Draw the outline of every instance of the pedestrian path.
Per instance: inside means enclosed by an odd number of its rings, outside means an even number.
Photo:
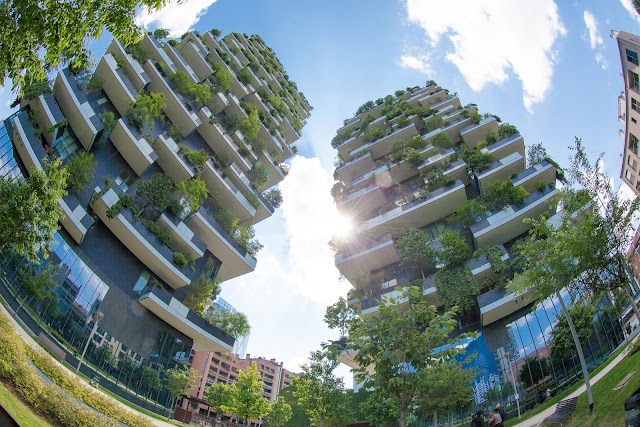
[[[530,418],[513,426],[516,427],[538,427],[544,420],[546,418],[554,413],[556,406],[552,404],[552,406]],[[597,383],[600,379],[604,377],[626,357],[627,349],[621,352],[621,353],[596,375],[591,378],[591,386]],[[581,396],[586,390],[586,386],[583,384],[576,390],[564,399]],[[636,330],[635,335],[634,342],[640,339],[640,335],[638,335],[639,330]]]
[[[27,332],[28,328],[14,318],[12,314],[10,314],[4,305],[0,303],[0,310],[9,318],[15,329],[15,330],[28,345],[33,348],[38,350],[42,350],[42,348],[38,342],[34,340],[33,336]],[[169,423],[149,416],[139,412],[116,400],[101,391],[101,390],[93,388],[81,381],[81,383],[91,391],[99,393],[108,398],[115,404],[126,410],[146,418],[158,427],[175,427],[175,425]],[[67,370],[72,376],[76,376],[75,372],[73,372],[66,366],[53,359],[60,366]]]

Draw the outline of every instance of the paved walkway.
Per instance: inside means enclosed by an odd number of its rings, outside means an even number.
[[[17,321],[9,312],[3,304],[0,304],[0,311],[8,317],[14,326],[15,330],[28,345],[33,348],[38,350],[42,350],[42,348],[38,342],[34,340],[33,336],[27,332],[27,329],[22,323]],[[92,387],[85,383],[84,381],[80,380],[83,386],[92,391],[97,392],[108,398],[116,405],[126,410],[146,418],[158,427],[174,427],[176,426],[167,422],[150,417],[133,409],[114,399],[100,390]],[[66,366],[53,359],[60,366],[67,370],[72,376],[76,376],[75,372],[73,372]]]
[[[540,425],[544,419],[555,412],[556,405],[554,405],[526,420],[513,426],[516,427],[535,427]],[[621,353],[596,375],[591,378],[591,386],[592,386],[605,376],[616,366],[623,360],[627,353],[627,349],[621,352]],[[579,396],[586,391],[586,387],[584,384],[564,399],[566,399]],[[640,339],[640,335],[636,329],[635,334],[634,342]]]

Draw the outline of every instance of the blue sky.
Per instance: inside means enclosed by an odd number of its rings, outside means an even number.
[[[460,96],[463,103],[476,103],[481,113],[490,112],[517,126],[528,144],[541,142],[559,163],[566,165],[573,136],[580,136],[593,157],[604,151],[605,171],[618,178],[623,144],[618,136],[617,98],[623,87],[617,45],[608,35],[611,29],[640,33],[640,20],[628,11],[631,0],[597,1],[568,1],[538,0],[534,2],[435,0],[298,1],[286,0],[186,0],[154,15],[142,13],[139,20],[149,28],[164,27],[179,35],[189,28],[204,31],[214,27],[224,32],[258,33],[277,54],[288,73],[315,107],[298,143],[300,156],[294,158],[290,175],[281,185],[286,201],[273,217],[256,226],[257,236],[266,247],[259,254],[256,272],[223,284],[223,297],[248,316],[252,326],[249,354],[277,358],[294,371],[321,342],[336,336],[322,325],[324,307],[345,293],[349,286],[340,280],[327,244],[334,227],[336,212],[327,190],[331,187],[334,155],[329,142],[344,119],[349,118],[362,103],[432,79]],[[95,52],[98,57],[105,48],[97,42]],[[4,89],[0,95],[10,102],[9,89]],[[0,113],[7,114],[6,102],[1,102]],[[351,385],[347,367],[340,370]]]

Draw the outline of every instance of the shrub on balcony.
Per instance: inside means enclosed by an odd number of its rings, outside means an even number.
[[[187,208],[192,212],[197,211],[207,196],[207,189],[203,180],[197,177],[180,182],[177,186],[177,191],[185,196],[182,203],[183,208]]]
[[[84,190],[86,186],[92,182],[96,166],[96,162],[93,158],[93,154],[83,150],[78,150],[68,161],[65,167],[68,171],[67,184],[67,189],[71,191],[75,191],[79,192]]]
[[[264,247],[255,237],[255,230],[250,226],[245,227],[239,227],[234,234],[234,238],[240,245],[246,249],[248,253],[255,257],[257,253]]]
[[[169,136],[170,137],[176,142],[178,143],[184,139],[184,137],[182,133],[182,129],[178,125],[170,124],[167,131]]]
[[[149,219],[155,219],[162,212],[174,203],[175,199],[173,194],[174,186],[172,179],[167,173],[155,173],[151,179],[145,180],[141,180],[138,184],[134,198],[134,202],[136,210],[134,214],[134,220],[138,220],[141,216]]]
[[[190,95],[190,90],[192,85],[194,84],[192,79],[182,70],[178,70],[172,75],[170,79],[172,83],[175,87],[178,92],[184,96]]]
[[[178,40],[174,39],[171,39],[167,41],[168,44],[174,47],[178,46],[179,43]]]
[[[231,212],[221,208],[215,212],[214,216],[216,220],[222,228],[233,236],[238,228],[239,219]]]
[[[226,310],[217,311],[210,305],[205,311],[204,316],[205,320],[212,325],[217,327],[225,332],[229,335],[237,339],[249,333],[251,329],[246,315],[240,312],[233,312]]]
[[[462,225],[468,227],[475,223],[489,210],[485,202],[480,198],[476,198],[467,200],[455,210],[453,214],[448,218],[451,223]]]
[[[430,245],[431,241],[423,231],[414,227],[406,227],[400,234],[397,239],[396,244],[398,255],[404,266],[413,274],[420,273],[423,279],[428,274],[435,270],[436,264],[436,251]]]
[[[424,121],[424,126],[427,132],[430,132],[443,126],[444,120],[439,116],[433,116]]]
[[[241,120],[239,116],[232,114],[227,114],[225,113],[221,119],[222,125],[227,129],[229,133],[232,133],[240,129],[240,120]]]
[[[221,292],[220,284],[216,281],[212,281],[202,275],[197,281],[189,286],[187,293],[182,303],[190,310],[202,316],[210,300],[214,300]]]
[[[472,123],[477,124],[482,120],[482,116],[476,111],[470,116]]]
[[[250,71],[245,68],[240,71],[237,75],[238,80],[245,85],[248,85],[252,83],[253,79],[253,77]]]
[[[498,130],[498,139],[503,139],[508,137],[519,133],[518,129],[515,126],[508,123],[503,123],[499,125]]]
[[[49,83],[46,79],[34,82],[24,87],[22,96],[26,101],[31,100],[37,97],[46,93],[51,93],[51,88]]]
[[[455,306],[459,307],[463,312],[468,312],[476,305],[476,298],[480,292],[479,286],[475,280],[471,271],[467,265],[449,266],[442,268],[435,273],[435,285],[438,295],[439,300],[444,305],[445,310],[449,310]]]
[[[473,149],[469,148],[467,144],[462,144],[461,149],[461,156],[463,160],[467,163],[468,168],[470,172],[476,172],[481,171],[485,169],[490,166],[494,162],[493,157],[491,153],[481,151],[478,147]]]
[[[256,162],[253,167],[249,172],[249,178],[252,183],[258,190],[262,190],[269,179],[269,176],[266,167],[260,162]]]
[[[521,205],[530,194],[521,186],[514,187],[509,178],[503,180],[497,180],[492,182],[488,185],[484,195],[484,198],[488,207],[492,210],[500,210],[510,205]]]
[[[453,147],[453,143],[447,134],[441,132],[434,136],[431,141],[432,143],[435,147],[447,149]]]
[[[378,128],[376,128],[371,130],[365,134],[363,140],[366,142],[372,142],[377,140],[387,135],[388,132],[386,130]]]
[[[200,84],[194,84],[190,87],[189,91],[189,95],[193,97],[198,107],[201,108],[206,105],[212,99],[211,88],[207,84],[204,83]]]
[[[173,261],[178,267],[183,268],[187,267],[193,271],[195,270],[195,261],[192,256],[190,252],[181,253],[183,252],[173,252]]]
[[[125,209],[131,207],[132,203],[132,197],[126,194],[121,194],[117,202],[107,209],[106,213],[107,217],[112,219],[119,214]]]
[[[172,237],[171,233],[167,227],[156,222],[145,219],[140,220],[146,228],[163,244],[167,246],[171,243]]]
[[[497,137],[495,133],[491,131],[490,131],[486,133],[485,138],[487,145],[491,145],[497,142]]]
[[[332,148],[336,148],[340,145],[347,140],[351,138],[351,133],[348,131],[341,131],[343,132],[338,132],[336,136],[332,139],[331,144]]]
[[[180,151],[184,154],[187,159],[195,168],[198,173],[200,173],[204,167],[206,163],[210,158],[210,157],[204,149],[195,150],[191,150],[182,145],[179,146]]]
[[[216,85],[218,89],[224,92],[228,92],[231,88],[231,84],[234,78],[231,72],[228,70],[223,65],[218,63],[214,63],[213,66],[215,72],[213,76],[213,80]]]
[[[501,259],[503,254],[499,246],[493,246],[488,248],[485,252],[487,256],[488,262],[489,260],[491,266],[491,270],[496,274],[501,274],[507,271],[507,263]]]
[[[153,31],[153,36],[154,36],[159,39],[163,39],[165,38],[170,34],[169,30],[168,30],[164,28],[158,28]]]
[[[135,102],[131,105],[127,115],[129,122],[140,130],[145,124],[152,130],[154,127],[154,119],[163,117],[163,111],[167,106],[164,94],[162,93],[155,93],[143,94],[145,93],[137,95]]]
[[[213,28],[209,30],[209,31],[213,37],[217,39],[221,34],[221,32],[220,30],[216,28]]]
[[[546,188],[547,184],[548,183],[542,180],[539,180],[535,182],[535,185],[536,191],[542,191]]]
[[[422,153],[418,150],[414,148],[409,147],[402,150],[402,159],[416,168],[424,160]]]
[[[292,126],[297,133],[300,133],[302,129],[303,125],[301,121],[298,117],[294,116],[292,116],[290,121]]]
[[[252,110],[247,117],[241,118],[239,122],[239,128],[243,134],[247,139],[253,143],[258,141],[256,139],[260,129],[260,123],[259,116],[256,110]],[[260,152],[264,147],[261,148],[255,147]]]
[[[403,115],[404,116],[400,116],[396,121],[396,124],[398,129],[403,128],[409,125],[410,122],[409,118]]]
[[[471,257],[471,249],[465,240],[458,234],[450,230],[446,230],[440,234],[439,239],[441,243],[441,248],[438,254],[438,259],[447,266],[456,267],[464,265]]]
[[[442,169],[440,168],[428,172],[425,176],[425,180],[427,184],[429,189],[433,189],[438,188],[451,183],[455,180],[453,177],[444,174]]]
[[[264,197],[271,206],[275,209],[279,208],[283,202],[283,198],[281,190],[277,188],[273,188],[264,193]]]
[[[116,124],[116,120],[114,112],[107,110],[105,110],[100,113],[99,117],[100,121],[104,128],[104,136],[108,135],[112,131]]]
[[[143,47],[141,43],[137,43],[132,45],[131,45],[129,49],[131,55],[135,60],[141,64],[145,63],[149,57],[147,50]]]
[[[357,109],[355,114],[356,116],[372,109],[376,106],[375,105],[373,101],[368,101],[363,104]]]

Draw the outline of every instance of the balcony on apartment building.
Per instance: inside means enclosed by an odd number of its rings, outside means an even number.
[[[163,110],[173,125],[180,127],[183,135],[188,135],[199,126],[202,122],[196,113],[197,109],[194,102],[187,102],[183,95],[179,94],[173,87],[170,82],[168,77],[163,76],[156,66],[154,61],[150,60],[143,66],[151,80],[149,87],[150,91],[164,94],[167,107]]]
[[[149,84],[150,80],[143,68],[141,64],[128,53],[127,53],[122,45],[114,38],[107,49],[107,53],[111,55],[117,63],[119,63],[122,70],[133,86],[135,93],[137,93]]]
[[[456,111],[445,115],[444,114],[443,119],[451,122],[438,130],[446,135],[455,143],[457,143],[461,141],[460,131],[468,126],[471,122],[471,118],[465,118],[462,114],[460,110]]]
[[[466,185],[470,185],[470,176],[469,178],[467,163],[461,159],[457,159],[449,164],[449,165],[443,172],[443,174],[451,177],[454,179],[460,180]]]
[[[89,150],[97,139],[102,135],[104,128],[96,111],[101,104],[100,100],[93,95],[89,96],[82,91],[73,75],[67,67],[57,74],[53,89],[54,96],[63,114],[80,142],[85,149]]]
[[[167,212],[161,214],[156,223],[161,224],[168,231],[172,238],[171,242],[169,245],[172,250],[184,253],[190,253],[194,260],[204,256],[208,246],[183,222],[183,220],[168,209]]]
[[[138,299],[139,303],[145,307],[158,317],[179,331],[193,340],[192,350],[197,351],[205,351],[226,353],[232,351],[235,339],[220,329],[210,324],[195,313],[191,311],[168,292],[160,287],[156,286],[150,289]]]
[[[253,146],[244,136],[240,130],[237,130],[230,134],[232,139],[238,148],[241,155],[252,165],[258,160],[260,154]]]
[[[471,271],[480,289],[486,286],[485,283],[491,283],[499,278],[494,272],[492,266],[486,253],[482,252],[481,255],[468,261],[467,264]],[[503,263],[507,263],[509,259],[509,255],[504,246],[502,245],[497,245],[497,248],[501,251],[500,261]]]
[[[172,61],[177,68],[183,72],[190,78],[192,83],[199,83],[204,79],[199,77],[194,71],[190,65],[177,48],[168,43],[163,46],[163,49],[167,55]]]
[[[362,120],[362,117],[364,117],[366,113],[362,114],[345,120],[343,126],[337,129],[337,133],[338,133],[349,130],[353,130],[353,128],[357,125],[359,126]]]
[[[432,108],[431,106],[435,104],[439,103],[447,99],[449,95],[448,91],[444,89],[438,90],[440,91],[430,93],[422,97],[418,97],[418,101],[420,105],[424,107],[428,107]]]
[[[173,263],[173,251],[158,240],[156,236],[143,225],[141,221],[135,221],[133,214],[129,209],[124,209],[112,218],[107,217],[107,210],[115,205],[120,199],[117,193],[112,189],[102,192],[100,188],[96,187],[93,192],[98,195],[91,204],[95,213],[117,238],[143,263],[164,282],[174,289],[190,285],[196,277],[196,273],[187,266],[181,268]],[[205,259],[201,258],[195,261],[200,264]]]
[[[196,130],[215,154],[220,158],[228,159],[239,167],[245,173],[251,169],[252,165],[250,161],[241,154],[239,146],[233,138],[228,134],[226,129],[215,120],[212,124],[209,120],[212,116],[207,107],[203,107],[198,113],[203,123]]]
[[[12,134],[13,145],[28,172],[35,168],[41,168],[41,162],[49,157],[46,153],[30,122],[26,112],[22,112],[12,118],[13,136]],[[70,193],[57,201],[65,216],[60,221],[61,224],[78,244],[82,242],[87,232],[94,223],[93,219],[80,204],[74,195]]]
[[[491,116],[480,120],[480,122],[469,126],[460,130],[460,134],[464,143],[465,143],[471,148],[475,148],[475,147],[479,141],[484,141],[487,133],[492,133],[497,136],[498,130],[498,123],[495,117]]]
[[[445,217],[454,212],[456,208],[467,200],[464,185],[461,181],[457,180],[454,182],[436,189],[428,193],[427,197],[420,197],[408,202],[399,201],[394,204],[397,206],[386,212],[380,214],[361,223],[358,228],[360,232],[367,231],[372,231],[386,225],[392,225],[399,226],[410,225],[419,228]]]
[[[127,162],[139,177],[158,159],[158,156],[148,142],[138,131],[135,126],[129,125],[126,119],[120,118],[111,132],[109,138],[122,156]]]
[[[184,153],[180,151],[179,147],[173,139],[165,132],[159,135],[154,144],[155,149],[159,157],[157,162],[162,168],[164,172],[168,173],[176,184],[194,177],[196,173],[195,169],[189,161]]]
[[[454,95],[451,95],[446,98],[428,107],[439,111],[440,112],[444,111],[448,112],[457,110],[462,109],[461,103],[459,97]]]
[[[514,186],[522,185],[530,194],[538,189],[536,187],[540,181],[546,183],[554,183],[556,180],[557,171],[556,167],[547,160],[543,160],[543,161],[528,168],[512,177],[511,176],[511,181]]]
[[[445,149],[441,152],[437,152],[424,160],[417,166],[418,171],[422,173],[426,173],[442,166],[445,161],[455,154],[455,150],[452,148],[448,148],[450,149]]]
[[[138,92],[118,63],[110,53],[106,53],[99,62],[94,74],[104,80],[103,89],[118,112],[122,116],[126,116],[131,104],[135,102],[135,98]]]
[[[285,173],[278,163],[274,160],[270,154],[264,149],[259,156],[259,160],[266,168],[268,176],[268,180],[265,185],[265,189],[271,188],[281,182],[286,177]]]
[[[543,214],[554,210],[556,202],[554,196],[559,192],[554,188],[547,186],[544,190],[535,192],[529,195],[522,205],[518,206],[510,206],[500,211],[477,223],[473,224],[470,228],[474,238],[476,248],[480,250],[515,238],[526,232],[531,228],[530,224],[523,222],[524,218],[537,218]]]
[[[376,164],[370,152],[365,152],[358,156],[354,157],[337,167],[335,171],[343,183],[348,187],[350,186],[354,177],[359,177],[375,168]]]
[[[520,154],[524,159],[525,155],[524,138],[519,134],[515,134],[500,140],[482,149],[482,151],[492,154],[494,159],[501,159],[516,152]]]
[[[203,206],[194,214],[190,216],[185,222],[188,227],[199,236],[212,254],[222,262],[216,279],[220,281],[225,281],[254,271],[257,263],[256,259],[229,234]]]
[[[214,63],[219,64],[225,69],[230,72],[233,78],[231,82],[231,89],[230,91],[236,94],[242,98],[250,92],[245,85],[242,84],[237,78],[236,74],[231,68],[222,58],[216,49],[210,47],[209,54],[208,52],[207,58]],[[218,50],[221,52],[225,51],[214,41]]]
[[[52,146],[54,142],[60,136],[64,133],[65,126],[53,126],[59,123],[63,123],[65,118],[60,109],[52,94],[47,92],[32,99],[27,101],[24,97],[20,99],[20,108],[24,108],[27,104],[35,114],[35,119],[42,132],[42,134],[48,144]]]
[[[394,143],[410,139],[419,134],[414,123],[411,123],[404,127],[393,131],[389,134],[382,137],[374,141],[370,142],[355,149],[350,154],[353,156],[358,156],[366,151],[370,151],[374,159],[390,153]]]
[[[200,81],[204,80],[212,74],[213,74],[214,70],[206,59],[206,57],[209,53],[207,48],[198,37],[196,37],[186,41],[186,42],[180,44],[178,48],[181,54],[188,62]]]
[[[143,48],[145,49],[149,59],[162,64],[170,76],[179,70],[177,67],[169,56],[164,50],[162,44],[157,40],[155,36],[147,34],[140,42]],[[150,72],[145,68],[148,74]]]
[[[477,301],[480,308],[480,314],[482,325],[485,326],[499,320],[504,318],[528,305],[532,302],[532,294],[529,292],[519,295],[512,293],[508,293],[507,289],[503,288],[496,288],[478,296]]]
[[[375,183],[371,183],[365,187],[350,192],[339,199],[336,203],[337,209],[342,213],[354,218],[362,214],[368,213],[384,204],[387,200],[384,189],[379,185]]]
[[[233,163],[230,163],[228,171],[228,176],[240,191],[248,198],[253,197],[252,194],[257,197],[258,204],[256,212],[254,216],[242,224],[244,225],[253,225],[271,216],[275,211],[275,210],[264,197],[260,191],[253,185],[249,179],[237,165]]]
[[[525,167],[525,160],[520,153],[515,152],[501,159],[496,161],[484,170],[476,172],[475,174],[479,187],[481,195],[485,193],[488,185],[492,182],[509,178],[510,176],[522,171]]]
[[[335,257],[335,264],[339,271],[350,281],[361,275],[400,261],[391,234],[387,234],[379,238],[369,238],[361,235],[349,242]]]

